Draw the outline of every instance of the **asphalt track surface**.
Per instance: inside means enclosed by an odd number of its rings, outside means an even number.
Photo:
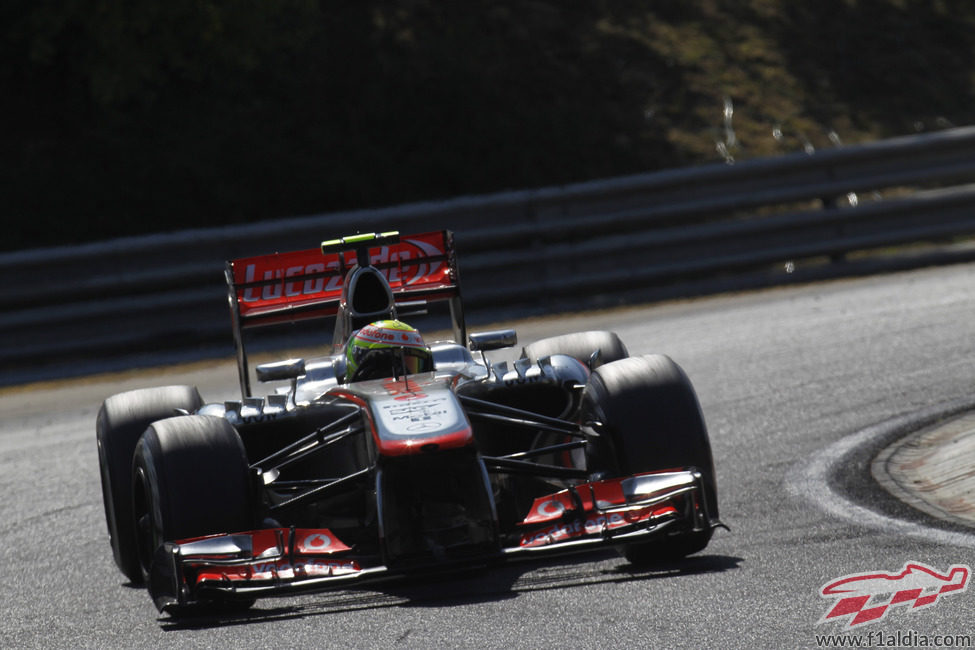
[[[684,367],[697,388],[711,433],[723,518],[732,531],[719,531],[704,552],[676,564],[637,571],[610,551],[511,567],[449,579],[263,600],[248,615],[177,622],[158,614],[144,591],[127,585],[112,563],[101,502],[94,435],[95,414],[105,396],[134,387],[193,382],[210,402],[234,397],[237,377],[230,360],[0,390],[0,573],[0,647],[346,648],[427,647],[514,648],[815,648],[823,635],[857,636],[875,646],[896,633],[915,642],[975,637],[972,614],[975,589],[945,597],[921,610],[893,607],[882,621],[850,630],[835,621],[818,623],[833,603],[820,595],[822,586],[846,574],[899,571],[907,562],[920,562],[942,571],[955,564],[975,565],[973,537],[965,529],[938,526],[880,491],[865,472],[874,448],[943,412],[965,410],[975,399],[975,266],[963,265],[900,274],[517,323],[522,343],[553,334],[588,329],[615,329],[635,354],[665,352]]]

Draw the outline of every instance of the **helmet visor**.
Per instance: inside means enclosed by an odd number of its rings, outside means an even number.
[[[358,355],[358,366],[351,380],[356,381],[423,373],[434,370],[432,355],[429,350],[418,348],[409,348],[395,347],[364,350]]]
[[[397,358],[397,361],[402,363],[402,369],[405,374],[417,374],[429,371],[433,369],[431,354],[426,350],[407,348],[399,348],[402,352],[402,357],[398,354],[394,353]]]

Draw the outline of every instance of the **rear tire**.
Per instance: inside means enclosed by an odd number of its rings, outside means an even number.
[[[594,368],[628,357],[628,351],[619,336],[614,332],[598,330],[572,333],[547,338],[531,343],[522,349],[522,358],[527,358],[535,365],[539,359],[554,355],[564,355],[573,357],[588,368],[591,360]],[[575,467],[582,467],[584,463],[584,456],[580,451],[553,456],[542,456],[537,458],[538,462]],[[567,437],[547,433],[539,435],[531,447],[536,448],[571,441]],[[574,413],[580,405],[578,393],[570,392],[568,403],[560,417],[571,417],[568,413]],[[593,361],[593,354],[598,351],[598,355]]]
[[[132,583],[141,584],[143,578],[139,563],[131,501],[132,485],[132,466],[134,450],[141,435],[152,422],[174,416],[181,410],[193,412],[204,403],[197,388],[189,386],[169,386],[136,390],[112,396],[104,401],[96,419],[96,436],[104,507],[110,541],[115,561],[121,571]]]
[[[213,534],[241,532],[254,529],[254,497],[245,450],[238,433],[228,421],[221,417],[193,415],[160,420],[151,425],[140,439],[136,447],[132,469],[134,515],[140,567],[144,579],[148,579],[156,550],[162,543]]]
[[[596,367],[621,359],[628,357],[628,351],[618,335],[613,332],[605,331],[588,331],[567,334],[548,338],[529,344],[523,348],[522,357],[530,359],[534,364],[541,358],[555,354],[564,354],[575,358],[588,366],[591,356],[598,349],[599,355],[594,365]]]
[[[616,475],[624,475],[681,467],[695,467],[701,472],[704,485],[704,497],[710,518],[717,521],[718,509],[715,475],[708,434],[696,394],[686,374],[673,360],[663,355],[650,355],[621,360],[602,366],[593,372],[585,389],[584,404],[587,414],[603,424],[613,450],[603,449],[602,462],[615,463]],[[682,533],[659,540],[623,546],[623,553],[634,565],[676,559],[703,549],[710,540],[712,529]]]

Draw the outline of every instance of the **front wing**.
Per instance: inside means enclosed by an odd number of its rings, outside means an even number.
[[[322,591],[401,574],[369,558],[360,557],[328,529],[273,528],[163,543],[155,555],[149,589],[158,610],[163,611],[208,601],[243,600],[308,591]],[[628,477],[589,482],[536,499],[512,540],[485,561],[515,559],[545,553],[556,553],[607,545],[652,541],[676,531],[703,531],[719,524],[709,516],[701,474],[694,469],[639,474]],[[431,572],[446,567],[430,566]]]

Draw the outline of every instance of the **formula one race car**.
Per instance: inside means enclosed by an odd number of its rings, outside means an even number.
[[[396,233],[358,235],[322,243],[321,248],[228,261],[226,272],[242,399],[206,405],[195,387],[173,386],[132,391],[107,398],[97,417],[97,441],[106,518],[115,562],[132,583],[146,583],[158,609],[176,616],[198,610],[247,608],[259,597],[346,586],[385,576],[424,573],[615,544],[632,563],[676,559],[705,548],[720,521],[710,446],[696,394],[683,370],[665,355],[630,357],[615,333],[598,331],[556,336],[527,345],[512,363],[490,363],[484,353],[517,345],[512,329],[466,334],[452,233],[441,231],[401,237]],[[262,326],[322,317],[335,318],[331,355],[258,365],[255,378],[279,385],[266,397],[253,397],[244,334]],[[448,303],[454,339],[426,345],[418,332],[400,320]]]

